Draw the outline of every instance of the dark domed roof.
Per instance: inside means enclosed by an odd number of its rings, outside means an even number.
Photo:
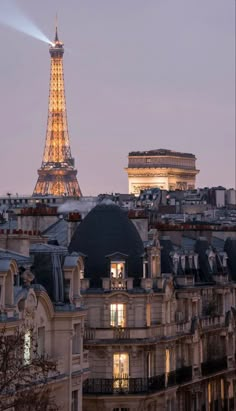
[[[78,227],[72,238],[69,248],[69,253],[74,251],[84,253],[87,257],[85,260],[85,276],[95,281],[102,277],[108,277],[110,274],[109,265],[107,256],[116,253],[127,254],[127,263],[126,272],[129,277],[142,277],[142,256],[144,252],[143,244],[138,232],[134,225],[129,219],[126,212],[121,210],[120,207],[113,204],[108,205],[100,204],[95,207],[85,218]]]

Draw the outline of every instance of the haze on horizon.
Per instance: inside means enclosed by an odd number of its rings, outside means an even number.
[[[20,0],[16,2],[47,36],[53,40],[55,15],[59,14],[59,37],[65,44],[64,67],[68,119],[71,147],[78,171],[78,180],[84,195],[94,195],[104,192],[128,192],[128,181],[126,171],[128,152],[163,148],[193,153],[197,158],[197,166],[200,170],[197,180],[197,187],[222,185],[228,188],[235,187],[235,0],[122,0],[118,1],[106,0],[70,0],[70,7],[66,0],[55,0],[36,2],[29,0]],[[0,86],[1,111],[0,196],[7,193],[32,194],[37,178],[37,169],[41,166],[46,132],[50,66],[50,58],[47,45],[21,33],[0,25],[1,47]]]

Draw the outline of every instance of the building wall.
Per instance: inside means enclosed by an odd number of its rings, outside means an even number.
[[[229,205],[236,205],[236,190],[234,189],[228,189],[230,190],[226,190],[226,203]]]
[[[89,352],[91,371],[85,386],[83,401],[83,411],[102,410],[113,411],[117,409],[148,411],[171,410],[186,411],[210,411],[227,400],[228,410],[234,411],[235,377],[236,318],[231,307],[235,307],[236,295],[236,285],[223,280],[214,285],[203,285],[196,287],[182,284],[190,279],[179,278],[179,287],[175,287],[172,274],[160,275],[156,279],[148,278],[142,280],[142,286],[138,289],[113,290],[112,286],[106,293],[101,292],[97,293],[88,289],[84,291],[83,296],[88,309],[85,332],[84,343]],[[123,304],[125,308],[125,326],[111,326],[111,304]],[[128,357],[128,368],[122,365],[119,376],[114,376],[114,363],[116,355],[123,356],[120,364],[125,364]],[[215,302],[213,309],[209,311],[213,301]]]
[[[38,285],[34,286],[29,284],[21,286],[18,285],[14,293],[14,277],[19,277],[19,268],[14,260],[0,260],[0,333],[3,328],[12,333],[16,329],[20,327],[31,329],[35,340],[37,341],[37,348],[39,355],[46,355],[46,358],[52,359],[57,364],[56,373],[51,372],[48,383],[56,403],[63,411],[82,411],[82,389],[83,381],[86,377],[88,373],[88,352],[84,350],[83,343],[84,317],[86,313],[84,309],[64,306],[61,304],[58,311],[53,304],[44,288]],[[80,290],[78,289],[73,292],[80,295]],[[72,399],[75,399],[74,408],[72,408]],[[75,267],[71,267],[71,277]],[[30,281],[32,281],[34,275],[30,274]],[[15,282],[20,284],[20,278]],[[18,298],[13,300],[15,294]]]
[[[191,189],[195,187],[195,177],[193,177],[183,175],[179,175],[178,171],[174,177],[172,172],[164,172],[164,176],[158,176],[159,173],[162,174],[164,170],[156,168],[154,173],[150,173],[144,168],[141,174],[139,168],[136,172],[131,169],[128,169],[128,184],[129,194],[133,194],[138,195],[140,191],[148,188],[152,188],[157,187],[164,190],[187,189]]]

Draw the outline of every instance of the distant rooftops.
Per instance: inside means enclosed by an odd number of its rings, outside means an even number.
[[[182,157],[186,157],[195,158],[195,155],[190,153],[183,153],[166,149],[155,149],[157,150],[141,151],[134,151],[129,153],[129,156],[167,156]]]

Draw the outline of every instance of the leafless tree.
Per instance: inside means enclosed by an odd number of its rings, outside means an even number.
[[[14,332],[10,334],[5,325],[0,332],[0,411],[8,410],[23,411],[56,411],[58,409],[52,396],[52,383],[59,374],[57,371],[56,362],[48,358],[44,355],[39,355],[36,339],[32,330],[21,329],[17,328]]]

